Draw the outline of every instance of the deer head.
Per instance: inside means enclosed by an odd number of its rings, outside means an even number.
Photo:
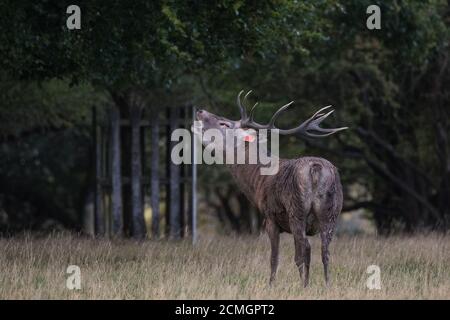
[[[255,103],[248,114],[245,105],[246,100],[252,91],[248,91],[241,102],[241,97],[244,91],[240,91],[237,97],[237,105],[239,109],[241,118],[235,121],[214,114],[204,110],[198,110],[196,115],[197,119],[202,122],[202,128],[203,132],[209,129],[215,129],[219,130],[225,139],[227,130],[234,130],[237,138],[242,141],[253,142],[257,137],[257,130],[264,129],[270,130],[277,129],[280,135],[285,135],[298,134],[305,137],[311,137],[316,138],[328,136],[340,131],[347,129],[347,127],[335,128],[323,128],[318,125],[335,111],[329,105],[320,109],[309,118],[296,127],[291,129],[280,129],[275,126],[275,121],[287,108],[293,104],[292,101],[278,109],[273,115],[267,124],[261,124],[254,121],[254,113],[258,103]]]

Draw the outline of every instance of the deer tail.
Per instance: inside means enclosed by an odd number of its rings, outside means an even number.
[[[312,185],[313,189],[315,190],[319,182],[319,181],[321,174],[322,167],[321,165],[317,163],[313,163],[310,168],[310,172]]]

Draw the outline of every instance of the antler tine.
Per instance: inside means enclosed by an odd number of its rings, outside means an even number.
[[[254,112],[256,108],[259,103],[257,102],[256,102],[251,109],[249,116],[249,120],[252,121],[253,121],[254,113]]]
[[[237,101],[236,101],[240,111],[241,119],[241,120],[245,120],[247,116],[246,115],[246,110],[244,106],[242,105],[241,100],[241,95],[243,94],[244,90],[241,90],[238,95],[237,97]]]
[[[244,102],[245,102],[247,98],[252,92],[252,90],[249,90],[245,96],[244,97]]]
[[[315,113],[314,114],[310,119],[323,115],[324,114],[320,112],[324,112],[322,111],[326,110],[332,107],[332,105],[329,105],[320,109]],[[330,111],[332,112],[335,110]]]
[[[339,128],[330,129],[324,128],[319,128],[321,133],[322,132],[323,132],[322,134],[306,133],[307,136],[316,138],[325,137],[329,136],[337,132],[348,129],[348,127],[343,127]],[[315,131],[320,131],[318,130],[317,130]]]
[[[279,129],[275,127],[275,122],[280,115],[290,106],[292,105],[294,101],[292,101],[284,105],[275,112],[271,118],[268,124],[264,125],[254,122],[254,113],[258,103],[255,103],[251,109],[248,118],[247,116],[246,109],[243,104],[252,91],[248,91],[244,98],[243,102],[241,102],[241,96],[244,92],[243,90],[238,94],[237,101],[241,114],[241,123],[243,127],[258,129],[278,129],[279,134],[286,135],[298,133],[310,137],[325,137],[348,128],[349,127],[333,128],[321,128],[320,123],[326,119],[330,115],[335,111],[333,110],[328,110],[333,106],[329,105],[324,107],[315,112],[312,116],[295,128],[289,129]]]
[[[244,90],[241,90],[238,95],[237,98],[237,104],[240,110],[241,118],[242,121],[246,121],[248,120],[246,108],[245,106],[245,102],[248,96],[251,94],[252,90],[249,90],[244,97],[243,101],[241,103],[241,95],[243,94]]]
[[[319,135],[308,132],[306,132],[309,136],[314,137],[328,136],[342,130],[348,129],[348,127],[334,128],[322,128],[319,126],[321,122],[331,114],[335,111],[333,110],[332,110],[325,114],[324,114],[317,118],[312,120],[308,125],[307,131],[308,130],[313,130],[321,133],[323,133]]]
[[[334,128],[322,128],[319,126],[321,122],[334,112],[334,110],[331,110],[326,113],[321,112],[328,109],[332,106],[327,106],[320,109],[312,116],[301,124],[301,125],[295,128],[286,130],[279,130],[279,133],[285,135],[289,134],[298,133],[311,137],[325,137],[335,133],[343,130],[348,129],[348,127]],[[314,131],[318,133],[308,132],[310,131]]]
[[[276,111],[270,120],[268,125],[269,129],[272,128],[274,128],[274,124],[279,115],[289,107],[295,101],[291,101],[280,108]]]
[[[334,109],[324,114],[323,113],[317,114],[316,112],[315,116],[311,117],[310,125],[318,126],[321,122],[331,114],[334,112]]]
[[[244,98],[242,102],[240,98],[242,94],[244,92],[243,90],[238,94],[237,103],[238,104],[241,114],[241,125],[244,127],[258,129],[266,129],[269,127],[266,125],[262,125],[258,123],[257,123],[253,120],[254,112],[255,109],[258,104],[259,103],[255,103],[251,109],[250,114],[248,117],[247,114],[246,109],[244,104],[249,95],[251,94],[252,90],[248,91]]]

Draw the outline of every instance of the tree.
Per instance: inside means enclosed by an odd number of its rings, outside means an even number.
[[[2,75],[0,83],[0,206],[6,217],[0,224],[0,231],[11,233],[25,229],[37,230],[60,226],[80,230],[83,222],[79,214],[86,202],[90,202],[88,178],[92,176],[92,164],[89,164],[90,152],[90,134],[91,104],[100,103],[106,99],[104,93],[96,91],[89,85],[70,87],[67,81],[49,80],[42,83],[12,80]]]
[[[292,126],[305,117],[317,106],[332,104],[338,109],[336,122],[350,126],[350,130],[328,141],[304,140],[306,147],[302,147],[298,139],[281,139],[283,152],[290,156],[309,154],[324,156],[334,162],[340,169],[346,191],[345,210],[367,208],[372,214],[379,232],[387,234],[399,230],[412,232],[426,228],[445,230],[449,229],[448,175],[450,118],[448,111],[449,66],[448,61],[449,32],[448,5],[446,1],[411,1],[407,3],[379,3],[382,14],[382,31],[365,29],[366,9],[373,1],[328,2],[325,10],[309,13],[315,18],[318,37],[310,46],[305,45],[301,54],[283,51],[274,59],[247,58],[238,70],[218,77],[205,76],[205,97],[221,97],[210,103],[218,109],[232,100],[232,95],[243,87],[254,89],[253,100],[264,102],[256,113],[259,120],[268,120],[276,107],[294,99],[299,108],[291,108],[290,115],[279,120],[279,126]],[[350,192],[350,187],[358,192]]]
[[[70,79],[71,83],[88,82],[110,92],[114,104],[119,108],[120,117],[131,120],[131,131],[121,130],[122,140],[130,138],[131,156],[125,167],[129,168],[131,176],[131,208],[127,206],[128,201],[124,198],[124,210],[132,219],[132,234],[137,237],[143,237],[142,194],[140,183],[141,169],[140,140],[140,120],[143,109],[150,108],[156,111],[158,106],[149,98],[162,91],[166,96],[172,94],[179,83],[203,70],[214,72],[230,66],[247,56],[274,55],[278,47],[303,38],[298,36],[298,30],[291,28],[292,22],[297,16],[310,10],[312,5],[294,4],[289,1],[248,2],[227,0],[202,2],[135,1],[131,2],[97,0],[77,3],[81,9],[82,19],[80,30],[67,30],[65,22],[67,4],[55,1],[28,4],[5,1],[0,5],[0,9],[8,17],[0,22],[3,32],[0,37],[1,47],[0,65],[10,77],[21,79],[34,79],[40,81],[54,77]],[[305,19],[305,23],[312,23],[313,19]],[[126,161],[129,157],[121,157],[121,161]],[[116,164],[115,169],[122,167]],[[122,143],[122,148],[128,144]]]
[[[81,30],[68,31],[65,24],[67,3],[53,1],[25,4],[6,0],[1,3],[0,65],[3,81],[0,134],[9,142],[45,129],[53,131],[78,125],[78,117],[86,119],[92,101],[99,105],[113,104],[99,113],[106,112],[112,123],[114,145],[114,219],[120,227],[121,206],[125,211],[124,227],[133,216],[134,236],[142,237],[141,187],[138,182],[141,174],[139,130],[142,113],[157,114],[160,108],[192,101],[209,106],[227,117],[236,113],[230,103],[242,88],[254,89],[253,99],[263,102],[257,112],[258,119],[267,121],[276,106],[291,99],[303,107],[291,109],[291,114],[279,120],[279,126],[292,126],[319,105],[333,104],[339,109],[337,122],[350,124],[351,130],[327,141],[281,139],[282,148],[288,157],[308,153],[327,157],[339,166],[346,188],[346,209],[367,208],[371,212],[380,232],[389,233],[400,228],[410,232],[429,227],[448,229],[450,212],[448,196],[450,186],[448,90],[449,84],[448,44],[449,34],[448,2],[441,0],[377,3],[353,0],[343,1],[329,0],[313,2],[279,1],[250,2],[238,1],[179,2],[165,1],[79,1],[82,14]],[[372,4],[381,6],[382,30],[366,30],[366,7]],[[120,177],[132,175],[131,187],[120,196]],[[48,96],[48,85],[67,87],[68,82],[75,86],[68,95],[64,89]],[[250,220],[243,213],[229,216],[240,224]],[[118,125],[123,120],[133,123],[129,130]],[[158,163],[159,154],[152,152],[152,164]],[[156,209],[158,202],[154,195],[151,206]],[[156,180],[152,180],[152,189],[158,191]],[[159,143],[155,138],[151,143],[154,149]],[[79,110],[75,101],[84,101]],[[157,118],[152,118],[155,134]]]

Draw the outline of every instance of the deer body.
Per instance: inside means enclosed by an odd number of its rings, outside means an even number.
[[[291,233],[291,228],[289,224],[288,210],[296,210],[303,213],[306,224],[306,234],[310,236],[317,234],[319,230],[317,212],[325,206],[338,208],[342,206],[342,190],[337,169],[327,160],[315,157],[302,157],[295,159],[280,159],[280,165],[279,172],[274,175],[260,175],[259,165],[239,164],[230,166],[230,172],[240,189],[259,211],[264,214],[266,219],[271,219],[279,227],[281,232]],[[328,220],[335,219],[331,212]]]
[[[326,280],[328,283],[328,268],[329,252],[328,247],[334,231],[336,221],[342,207],[342,189],[337,169],[327,160],[315,157],[302,157],[295,159],[280,159],[280,165],[278,173],[274,175],[260,175],[260,164],[238,164],[229,166],[230,172],[240,189],[254,205],[265,216],[265,229],[269,236],[271,244],[271,270],[270,283],[275,279],[278,264],[279,248],[279,237],[282,232],[293,233],[296,251],[295,261],[302,277],[304,273],[304,285],[308,285],[309,277],[309,269],[311,256],[310,245],[306,236],[313,236],[319,232],[322,240],[322,259],[324,266]]]
[[[280,233],[287,232],[293,235],[295,247],[295,262],[299,270],[304,286],[308,286],[311,255],[311,248],[307,237],[320,233],[322,246],[321,251],[325,280],[328,285],[329,246],[335,229],[336,222],[342,208],[343,199],[341,182],[337,169],[328,161],[322,158],[314,157],[300,157],[296,159],[279,159],[279,168],[276,174],[270,175],[261,175],[262,164],[232,164],[228,166],[231,174],[241,190],[252,203],[265,216],[265,229],[269,237],[271,245],[271,263],[270,284],[274,281],[278,265]],[[203,122],[204,130],[212,128],[222,130],[225,136],[225,129],[239,130],[273,128],[275,119],[289,104],[283,107],[275,113],[268,125],[260,125],[252,120],[253,109],[249,118],[240,102],[241,92],[238,96],[238,102],[241,112],[241,120],[233,121],[202,110],[197,112],[197,119]],[[320,122],[332,112],[320,113],[327,108],[321,109],[309,119],[296,128],[287,130],[279,130],[281,134],[300,133],[304,135],[316,137],[329,135],[346,128],[326,129],[319,127]],[[309,129],[323,134],[310,133]]]

